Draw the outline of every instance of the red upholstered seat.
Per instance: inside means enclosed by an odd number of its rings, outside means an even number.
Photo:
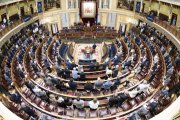
[[[35,100],[36,96],[35,94],[31,94],[31,96],[29,96],[30,100],[33,101]]]
[[[137,106],[137,103],[135,99],[131,99],[130,101],[129,99],[129,103],[131,107],[133,107]]]
[[[131,107],[127,101],[125,102],[120,106],[122,107],[123,111],[126,111],[130,109]]]
[[[44,109],[46,109],[46,107],[47,103],[43,101],[41,101],[39,107],[40,107]]]
[[[92,118],[98,117],[98,110],[90,110],[89,113],[89,117]]]
[[[55,105],[51,104],[47,104],[47,105],[46,109],[51,112],[53,112],[55,108]]]
[[[23,111],[22,112],[21,110],[20,115],[23,119],[24,120],[28,120],[29,119],[29,115]]]
[[[107,108],[103,108],[99,109],[99,116],[101,117],[108,116],[109,112],[108,112]]]
[[[110,110],[109,111],[111,115],[114,114],[116,114],[118,112],[116,107],[112,107],[108,109]]]
[[[136,99],[137,103],[141,103],[143,100],[142,101],[142,96],[138,96],[134,99]]]
[[[38,97],[36,97],[34,101],[34,102],[38,107],[39,105],[41,101],[42,100]]]
[[[60,107],[58,107],[55,109],[55,113],[56,111],[59,115],[63,115],[64,113],[64,108]]]
[[[68,116],[73,117],[74,115],[74,110],[72,109],[65,109],[65,115]]]
[[[86,111],[84,110],[78,110],[77,115],[79,117],[86,118]]]

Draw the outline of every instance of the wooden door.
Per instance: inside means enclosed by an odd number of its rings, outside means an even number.
[[[21,16],[23,17],[25,15],[24,8],[25,7],[21,7],[20,10]]]

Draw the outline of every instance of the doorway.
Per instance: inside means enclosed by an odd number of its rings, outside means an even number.
[[[171,24],[172,25],[176,26],[177,18],[177,14],[173,13],[172,12]]]
[[[32,15],[34,12],[34,10],[31,3],[30,7],[31,13]]]
[[[58,32],[58,26],[55,22],[55,24],[51,24],[51,29],[53,34],[59,33]]]
[[[6,13],[5,13],[1,15],[1,19],[3,22],[4,17],[7,21],[7,17]]]
[[[22,17],[25,15],[24,8],[25,7],[20,7],[21,18]]]
[[[120,31],[121,35],[125,35],[126,31],[126,29],[127,25],[124,23],[120,23],[119,29],[119,33]]]

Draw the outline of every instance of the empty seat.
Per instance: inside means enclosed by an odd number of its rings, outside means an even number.
[[[101,117],[108,116],[109,112],[108,112],[107,108],[103,108],[99,109],[99,116]]]
[[[67,109],[69,108],[65,109],[65,115],[68,116],[73,117],[74,115],[74,110],[72,109]]]
[[[126,111],[130,109],[131,107],[127,101],[125,101],[121,106],[121,108],[124,110],[122,111]]]
[[[86,111],[84,110],[78,110],[77,115],[79,117],[85,118],[86,116]]]
[[[89,117],[92,118],[98,117],[98,111],[96,110],[90,110],[89,113]]]

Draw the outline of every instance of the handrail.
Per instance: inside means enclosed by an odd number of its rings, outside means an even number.
[[[33,103],[31,102],[27,99],[26,98],[22,93],[19,87],[17,85],[15,88],[22,97],[28,104],[32,106],[38,110],[51,116],[53,116],[57,118],[60,118],[74,120],[84,120],[84,118],[77,118],[66,116],[55,114],[57,113],[47,111],[39,107]],[[153,93],[153,94],[144,101],[137,106],[132,109],[129,110],[124,112],[118,112],[117,114],[105,117],[99,118],[100,117],[94,118],[87,118],[85,119],[90,120],[99,119],[97,120],[109,119],[116,118],[116,117],[125,115],[129,114],[129,113],[134,111],[141,107],[143,105],[152,99],[159,90],[160,89],[160,85]]]
[[[56,41],[57,40],[53,38],[53,39],[47,49],[46,54],[47,58],[53,66],[53,64],[54,64],[50,56],[51,56],[51,52],[53,47],[53,45]]]
[[[178,33],[174,34],[171,32],[166,28],[165,29],[165,25],[159,24],[156,19],[155,22],[152,22],[148,20],[144,17],[139,15],[139,14],[136,13],[134,16],[136,19],[139,19],[153,27],[154,27],[162,33],[167,35],[165,36],[172,41],[175,46],[176,46],[179,51],[180,51],[180,41],[177,39],[180,39],[180,35],[178,31],[176,32]]]

